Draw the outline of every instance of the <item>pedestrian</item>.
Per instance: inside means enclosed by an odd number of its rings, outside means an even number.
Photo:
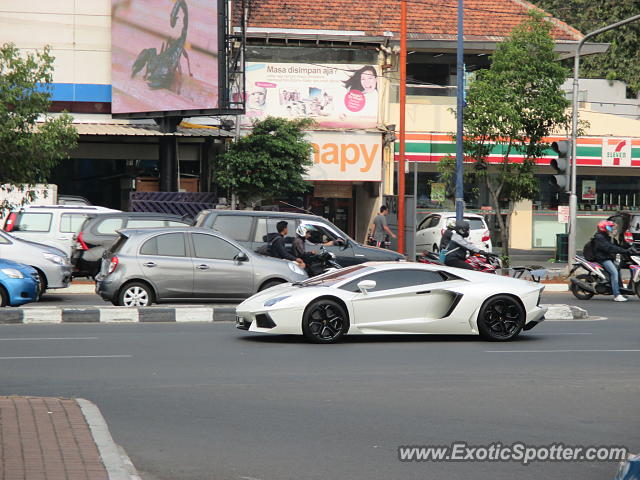
[[[374,218],[373,225],[374,225],[373,236],[375,242],[375,246],[382,248],[387,248],[387,241],[388,235],[395,239],[396,235],[392,232],[390,228],[388,227],[386,218],[389,212],[387,205],[381,205],[379,214]]]

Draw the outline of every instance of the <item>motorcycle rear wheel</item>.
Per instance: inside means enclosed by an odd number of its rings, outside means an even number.
[[[594,293],[581,289],[579,286],[573,283],[570,283],[570,289],[573,295],[578,299],[583,300],[587,300],[591,299],[594,295]],[[582,274],[575,277],[583,281],[588,283],[592,283],[592,280],[589,274]]]

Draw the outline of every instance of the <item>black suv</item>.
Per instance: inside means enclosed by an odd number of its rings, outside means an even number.
[[[95,277],[100,270],[102,254],[118,237],[117,231],[126,228],[150,228],[191,225],[194,219],[171,214],[140,212],[117,212],[115,213],[95,214],[89,215],[80,228],[79,233],[74,238],[76,245],[72,255],[71,262],[74,268],[73,276],[86,276]]]
[[[204,210],[197,215],[194,226],[214,229],[230,237],[247,248],[255,251],[266,244],[268,236],[273,233],[277,233],[276,224],[283,219],[288,222],[288,235],[285,239],[286,245],[290,245],[295,235],[296,228],[301,224],[314,226],[310,239],[312,244],[308,243],[307,251],[317,248],[317,244],[339,239],[345,240],[339,245],[324,247],[336,255],[336,260],[342,267],[363,263],[369,261],[392,261],[405,260],[404,256],[394,251],[363,245],[354,240],[325,218],[313,215],[284,212],[262,211]]]

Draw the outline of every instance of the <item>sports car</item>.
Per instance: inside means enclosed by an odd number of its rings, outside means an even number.
[[[529,330],[544,319],[546,308],[539,305],[543,285],[507,277],[438,265],[388,262],[384,263],[366,263],[326,273],[301,282],[282,284],[257,293],[236,307],[236,327],[253,332],[277,334],[300,334],[315,343],[333,343],[347,334],[475,334],[492,341],[504,341],[513,339],[523,330]]]

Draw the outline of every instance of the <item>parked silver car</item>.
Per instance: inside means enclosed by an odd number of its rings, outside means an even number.
[[[150,305],[155,302],[213,300],[237,300],[247,298],[255,293],[280,283],[301,281],[308,277],[306,272],[293,262],[263,256],[241,246],[225,236],[210,229],[187,227],[165,227],[163,228],[127,229],[119,231],[119,238],[104,254],[100,273],[97,277],[96,291],[103,299],[116,305],[129,307]]]
[[[64,252],[56,248],[41,244],[16,238],[4,231],[0,231],[0,258],[3,258],[28,265],[34,268],[38,273],[40,281],[40,293],[44,293],[47,288],[52,289],[67,288],[71,280],[71,265],[69,259]]]

